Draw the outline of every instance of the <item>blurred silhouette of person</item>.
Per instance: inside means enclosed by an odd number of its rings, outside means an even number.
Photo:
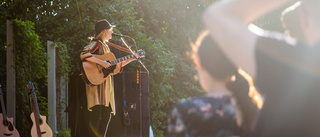
[[[284,137],[301,137],[320,136],[320,132],[318,128],[320,125],[320,110],[319,101],[320,77],[319,73],[320,65],[320,42],[319,44],[320,36],[320,1],[309,0],[305,0],[300,3],[299,7],[295,9],[297,20],[297,25],[303,35],[299,35],[291,28],[290,23],[286,23],[286,27],[289,31],[290,37],[288,35],[264,30],[250,23],[277,7],[287,3],[291,0],[231,0],[229,1],[223,1],[210,5],[203,15],[203,20],[210,32],[211,37],[216,41],[222,50],[235,66],[240,67],[247,72],[254,78],[258,88],[263,94],[265,100],[255,127],[251,136],[256,137],[275,137],[279,136]]]
[[[201,136],[206,137],[212,136],[216,137],[237,136],[244,136],[246,128],[250,125],[249,121],[242,110],[243,106],[248,108],[253,105],[248,96],[249,87],[247,82],[238,72],[238,68],[231,63],[222,52],[207,32],[203,32],[198,38],[198,39],[194,45],[194,54],[193,58],[198,74],[198,79],[201,86],[206,92],[206,96],[202,96],[184,99],[175,105],[168,119],[165,136],[172,137],[197,137]],[[243,91],[245,98],[239,93],[234,92]]]

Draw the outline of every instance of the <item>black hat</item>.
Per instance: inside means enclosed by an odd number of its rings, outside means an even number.
[[[95,24],[95,28],[96,36],[100,34],[103,30],[112,28],[116,27],[116,25],[112,25],[105,19],[101,20],[100,20]]]

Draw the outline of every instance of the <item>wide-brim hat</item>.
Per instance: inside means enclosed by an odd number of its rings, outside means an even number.
[[[116,27],[116,25],[112,25],[105,19],[101,19],[103,20],[99,20],[95,25],[95,28],[96,36],[100,34],[103,30],[112,28]]]

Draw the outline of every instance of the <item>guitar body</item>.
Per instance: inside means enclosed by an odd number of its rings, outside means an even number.
[[[91,85],[98,85],[104,82],[105,80],[103,70],[102,72],[103,67],[95,63],[87,61],[83,62],[82,61],[83,73],[84,73],[82,76],[86,84]],[[113,53],[110,52],[102,55],[92,55],[95,57],[99,59],[107,61],[111,61],[116,59]],[[119,73],[121,68],[120,69],[120,64],[116,64],[116,66],[112,73],[111,71],[109,75],[114,75]]]
[[[15,127],[13,125],[13,118],[7,118],[6,122],[5,120],[4,122],[3,116],[4,115],[0,114],[0,137],[20,137],[19,133]]]
[[[51,129],[47,123],[46,122],[46,116],[44,116],[40,115],[40,118],[38,118],[42,120],[42,124],[40,124],[41,136],[42,137],[53,137],[53,134]],[[31,119],[33,123],[33,125],[31,129],[31,137],[38,137],[36,126],[35,121],[34,112],[32,112],[30,116]]]

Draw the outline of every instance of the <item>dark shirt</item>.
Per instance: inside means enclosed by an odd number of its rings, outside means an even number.
[[[312,48],[309,47],[301,43],[294,43],[284,36],[277,34],[271,34],[267,36],[259,38],[256,44],[256,52],[257,72],[256,83],[259,90],[264,97],[265,101],[256,124],[252,137],[320,137],[320,79],[319,75],[320,69],[320,46],[319,44]]]
[[[236,108],[231,103],[231,97],[212,98],[214,97],[197,97],[184,100],[175,105],[168,120],[168,124],[165,136],[170,137],[217,137],[238,136],[242,136],[242,131],[241,127],[237,125],[236,118]]]

